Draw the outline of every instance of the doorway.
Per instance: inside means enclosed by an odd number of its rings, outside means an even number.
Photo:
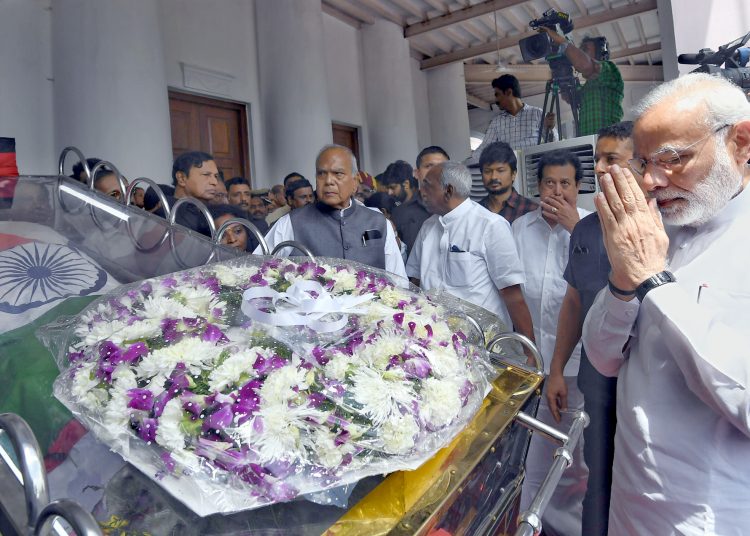
[[[170,90],[169,95],[170,120],[171,126],[173,158],[187,151],[202,151],[213,155],[218,168],[223,172],[225,180],[239,175],[251,182],[250,171],[248,135],[246,106],[239,103],[193,95]]]
[[[333,143],[349,148],[353,153],[357,160],[358,165],[362,170],[362,164],[359,145],[359,135],[358,128],[338,123],[332,123],[332,135]]]

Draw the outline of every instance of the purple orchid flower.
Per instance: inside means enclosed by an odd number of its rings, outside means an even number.
[[[422,357],[417,356],[407,360],[403,365],[403,370],[408,374],[421,379],[425,379],[430,375],[432,368],[428,360]]]
[[[399,326],[403,325],[404,318],[404,314],[402,311],[401,313],[397,313],[393,315],[393,319],[395,323]]]
[[[154,404],[153,392],[147,389],[135,388],[128,390],[126,394],[130,399],[127,405],[128,408],[147,411],[151,411]]]
[[[175,319],[163,319],[161,323],[162,336],[165,341],[169,343],[173,343],[179,341],[183,337],[183,333],[179,332],[177,328],[179,323],[179,321]]]
[[[222,431],[232,423],[233,419],[233,414],[231,406],[228,403],[209,413],[204,420],[202,426],[203,431],[215,430]]]
[[[201,338],[203,341],[212,342],[228,342],[228,339],[224,333],[216,326],[212,324],[207,324],[204,332]]]
[[[323,366],[329,362],[329,358],[325,354],[325,350],[319,346],[315,346],[312,350],[312,354],[315,359],[319,365]]]
[[[68,355],[69,362],[72,364],[76,363],[84,359],[84,353],[83,351],[79,351],[77,352],[70,352]]]
[[[139,341],[129,346],[126,351],[122,355],[122,361],[132,364],[141,358],[149,353],[149,349],[145,342]]]
[[[307,398],[308,406],[314,408],[318,408],[322,404],[327,401],[327,397],[321,393],[314,392],[309,394]]]
[[[158,421],[154,418],[149,418],[145,417],[138,423],[137,428],[137,434],[142,440],[150,443],[156,441],[156,434],[158,426]]]
[[[350,434],[348,431],[344,430],[338,434],[335,438],[334,441],[334,445],[336,446],[340,446],[348,442],[350,438]]]

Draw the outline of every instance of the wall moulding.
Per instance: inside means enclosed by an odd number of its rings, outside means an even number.
[[[206,68],[182,62],[180,62],[183,76],[183,86],[187,88],[216,95],[230,96],[235,77],[229,74]]]

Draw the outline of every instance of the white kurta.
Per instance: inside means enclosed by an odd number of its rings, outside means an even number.
[[[544,359],[545,373],[549,374],[551,360],[554,351],[559,314],[567,288],[567,283],[563,276],[568,261],[570,234],[562,225],[551,226],[543,219],[541,207],[516,219],[512,226],[513,233],[524,270],[526,282],[521,286],[532,318],[536,344]],[[588,473],[583,457],[583,437],[573,450],[573,463],[564,473],[543,515],[543,525],[546,535],[581,536],[582,503],[586,488]],[[522,490],[521,509],[528,508],[551,466],[555,451],[560,446],[537,434],[533,434],[526,461],[526,476]],[[580,342],[575,348],[565,368],[564,373],[568,390],[568,412],[564,414],[560,423],[555,422],[546,399],[546,383],[540,403],[536,418],[566,433],[571,425],[574,412],[583,409],[584,399],[577,386],[576,377],[580,360]],[[579,207],[578,212],[581,218],[590,213]]]
[[[642,303],[617,300],[606,288],[600,293],[585,320],[583,339],[590,361],[603,375],[618,376],[617,422],[609,534],[643,535],[648,534],[722,535],[747,534],[750,529],[750,246],[750,188],[745,188],[719,215],[696,230],[691,228],[670,229],[669,266],[678,281],[651,290]]]
[[[489,211],[471,200],[467,199],[445,216],[433,215],[425,221],[418,234],[406,266],[408,276],[420,279],[420,286],[426,290],[441,289],[457,297],[482,307],[495,314],[510,329],[512,325],[509,314],[498,290],[524,282],[524,276],[509,224],[503,217]]]
[[[403,258],[399,247],[396,240],[396,236],[390,223],[386,221],[385,260],[385,270],[393,274],[406,279],[406,273]],[[271,228],[265,237],[267,244],[271,250],[278,244],[284,241],[294,240],[294,233],[290,215],[286,214],[279,219]],[[284,256],[288,256],[295,251],[291,248],[285,248],[280,253]],[[263,254],[259,245],[253,253],[259,255]]]
[[[543,219],[541,207],[514,220],[512,228],[519,256],[524,269],[526,282],[522,285],[524,296],[532,318],[536,344],[544,359],[545,365],[545,373],[548,375],[555,344],[559,312],[567,289],[567,283],[563,276],[568,261],[570,234],[562,225],[551,226]],[[581,347],[579,343],[575,348],[565,368],[564,375],[575,377],[578,371]],[[578,215],[582,218],[591,212],[578,207]]]

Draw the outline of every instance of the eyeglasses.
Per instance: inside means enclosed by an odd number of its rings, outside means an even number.
[[[642,176],[645,172],[647,165],[651,163],[665,170],[670,170],[679,169],[683,164],[683,158],[688,150],[705,141],[711,136],[730,126],[729,124],[724,124],[697,141],[681,149],[667,148],[662,149],[655,155],[647,159],[641,158],[635,158],[627,160],[631,169],[636,173]]]

